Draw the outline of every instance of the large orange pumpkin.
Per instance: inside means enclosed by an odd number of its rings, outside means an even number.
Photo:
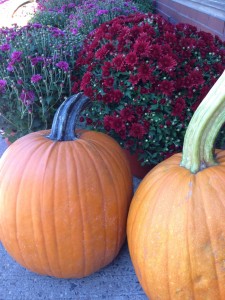
[[[225,71],[203,101],[195,113],[188,127],[185,137],[183,149],[183,154],[176,154],[158,165],[148,173],[136,191],[129,210],[127,227],[128,243],[131,258],[138,278],[148,297],[152,300],[225,300],[225,151],[219,150],[213,151],[213,144],[219,129],[225,120]]]
[[[110,137],[104,134],[92,131],[77,131],[74,135],[74,127],[80,111],[87,103],[89,99],[80,93],[69,98],[59,109],[53,122],[52,131],[41,131],[29,134],[14,142],[6,151],[0,161],[0,222],[1,240],[8,253],[19,263],[26,268],[37,273],[63,278],[77,278],[86,276],[109,264],[117,255],[125,239],[128,209],[132,196],[132,177],[129,165],[120,146]]]

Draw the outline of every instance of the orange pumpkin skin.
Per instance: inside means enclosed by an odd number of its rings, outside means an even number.
[[[56,142],[44,137],[50,132],[46,131],[40,131],[25,136],[13,143],[2,156],[0,163],[0,222],[1,240],[8,253],[19,263],[26,268],[37,273],[62,278],[78,278],[86,276],[109,264],[117,255],[125,239],[126,231],[126,222],[129,204],[132,197],[132,177],[129,165],[119,145],[111,138],[105,134],[89,131],[82,131],[78,133],[80,139],[73,141]]]
[[[225,151],[218,151],[216,157],[219,165],[202,170],[196,174],[192,174],[189,170],[179,165],[181,161],[181,154],[175,155],[156,166],[143,180],[137,190],[131,203],[128,218],[127,230],[129,251],[138,278],[147,296],[152,300],[225,300]]]

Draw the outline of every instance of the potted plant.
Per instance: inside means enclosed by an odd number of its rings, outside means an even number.
[[[192,115],[206,94],[225,68],[225,43],[208,33],[201,31],[197,31],[196,27],[186,24],[173,25],[157,14],[138,14],[121,16],[103,24],[87,37],[83,49],[79,54],[74,67],[72,92],[81,90],[93,100],[92,108],[85,112],[81,120],[91,127],[107,133],[116,139],[124,149],[128,150],[132,154],[136,152],[142,165],[155,165],[172,154],[181,150],[185,131]],[[222,130],[220,137],[224,134]]]

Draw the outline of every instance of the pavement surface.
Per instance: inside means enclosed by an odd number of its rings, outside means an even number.
[[[48,300],[52,299],[56,300],[60,299],[71,300],[98,300],[102,299],[117,300],[146,300],[148,299],[139,283],[133,268],[126,242],[117,257],[110,265],[91,275],[82,279],[59,279],[47,276],[42,276],[29,271],[22,267],[9,256],[0,241],[0,300]],[[0,157],[7,148],[5,141],[0,136]],[[141,180],[134,178],[134,189],[136,189]]]
[[[11,27],[12,25],[13,24],[17,24],[19,26],[25,26],[29,20],[30,20],[34,13],[37,6],[36,2],[29,3],[28,0],[6,0],[1,2],[1,0],[0,1],[0,27]]]

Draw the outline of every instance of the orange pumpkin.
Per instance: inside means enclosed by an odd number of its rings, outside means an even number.
[[[122,150],[115,140],[104,134],[92,131],[73,131],[80,112],[86,106],[89,99],[80,93],[69,98],[59,109],[53,122],[52,131],[41,131],[29,134],[19,139],[10,146],[3,155],[0,161],[0,220],[1,240],[8,253],[19,263],[26,268],[37,273],[63,278],[78,278],[86,276],[109,264],[116,256],[125,240],[128,209],[132,195],[132,177],[128,162]]]
[[[127,232],[130,255],[138,278],[147,296],[152,300],[225,300],[225,151],[219,150],[213,151],[213,145],[218,132],[225,120],[225,72],[224,72],[198,108],[189,124],[185,137],[183,149],[183,154],[176,154],[158,165],[148,173],[138,188],[132,200],[128,216]]]

